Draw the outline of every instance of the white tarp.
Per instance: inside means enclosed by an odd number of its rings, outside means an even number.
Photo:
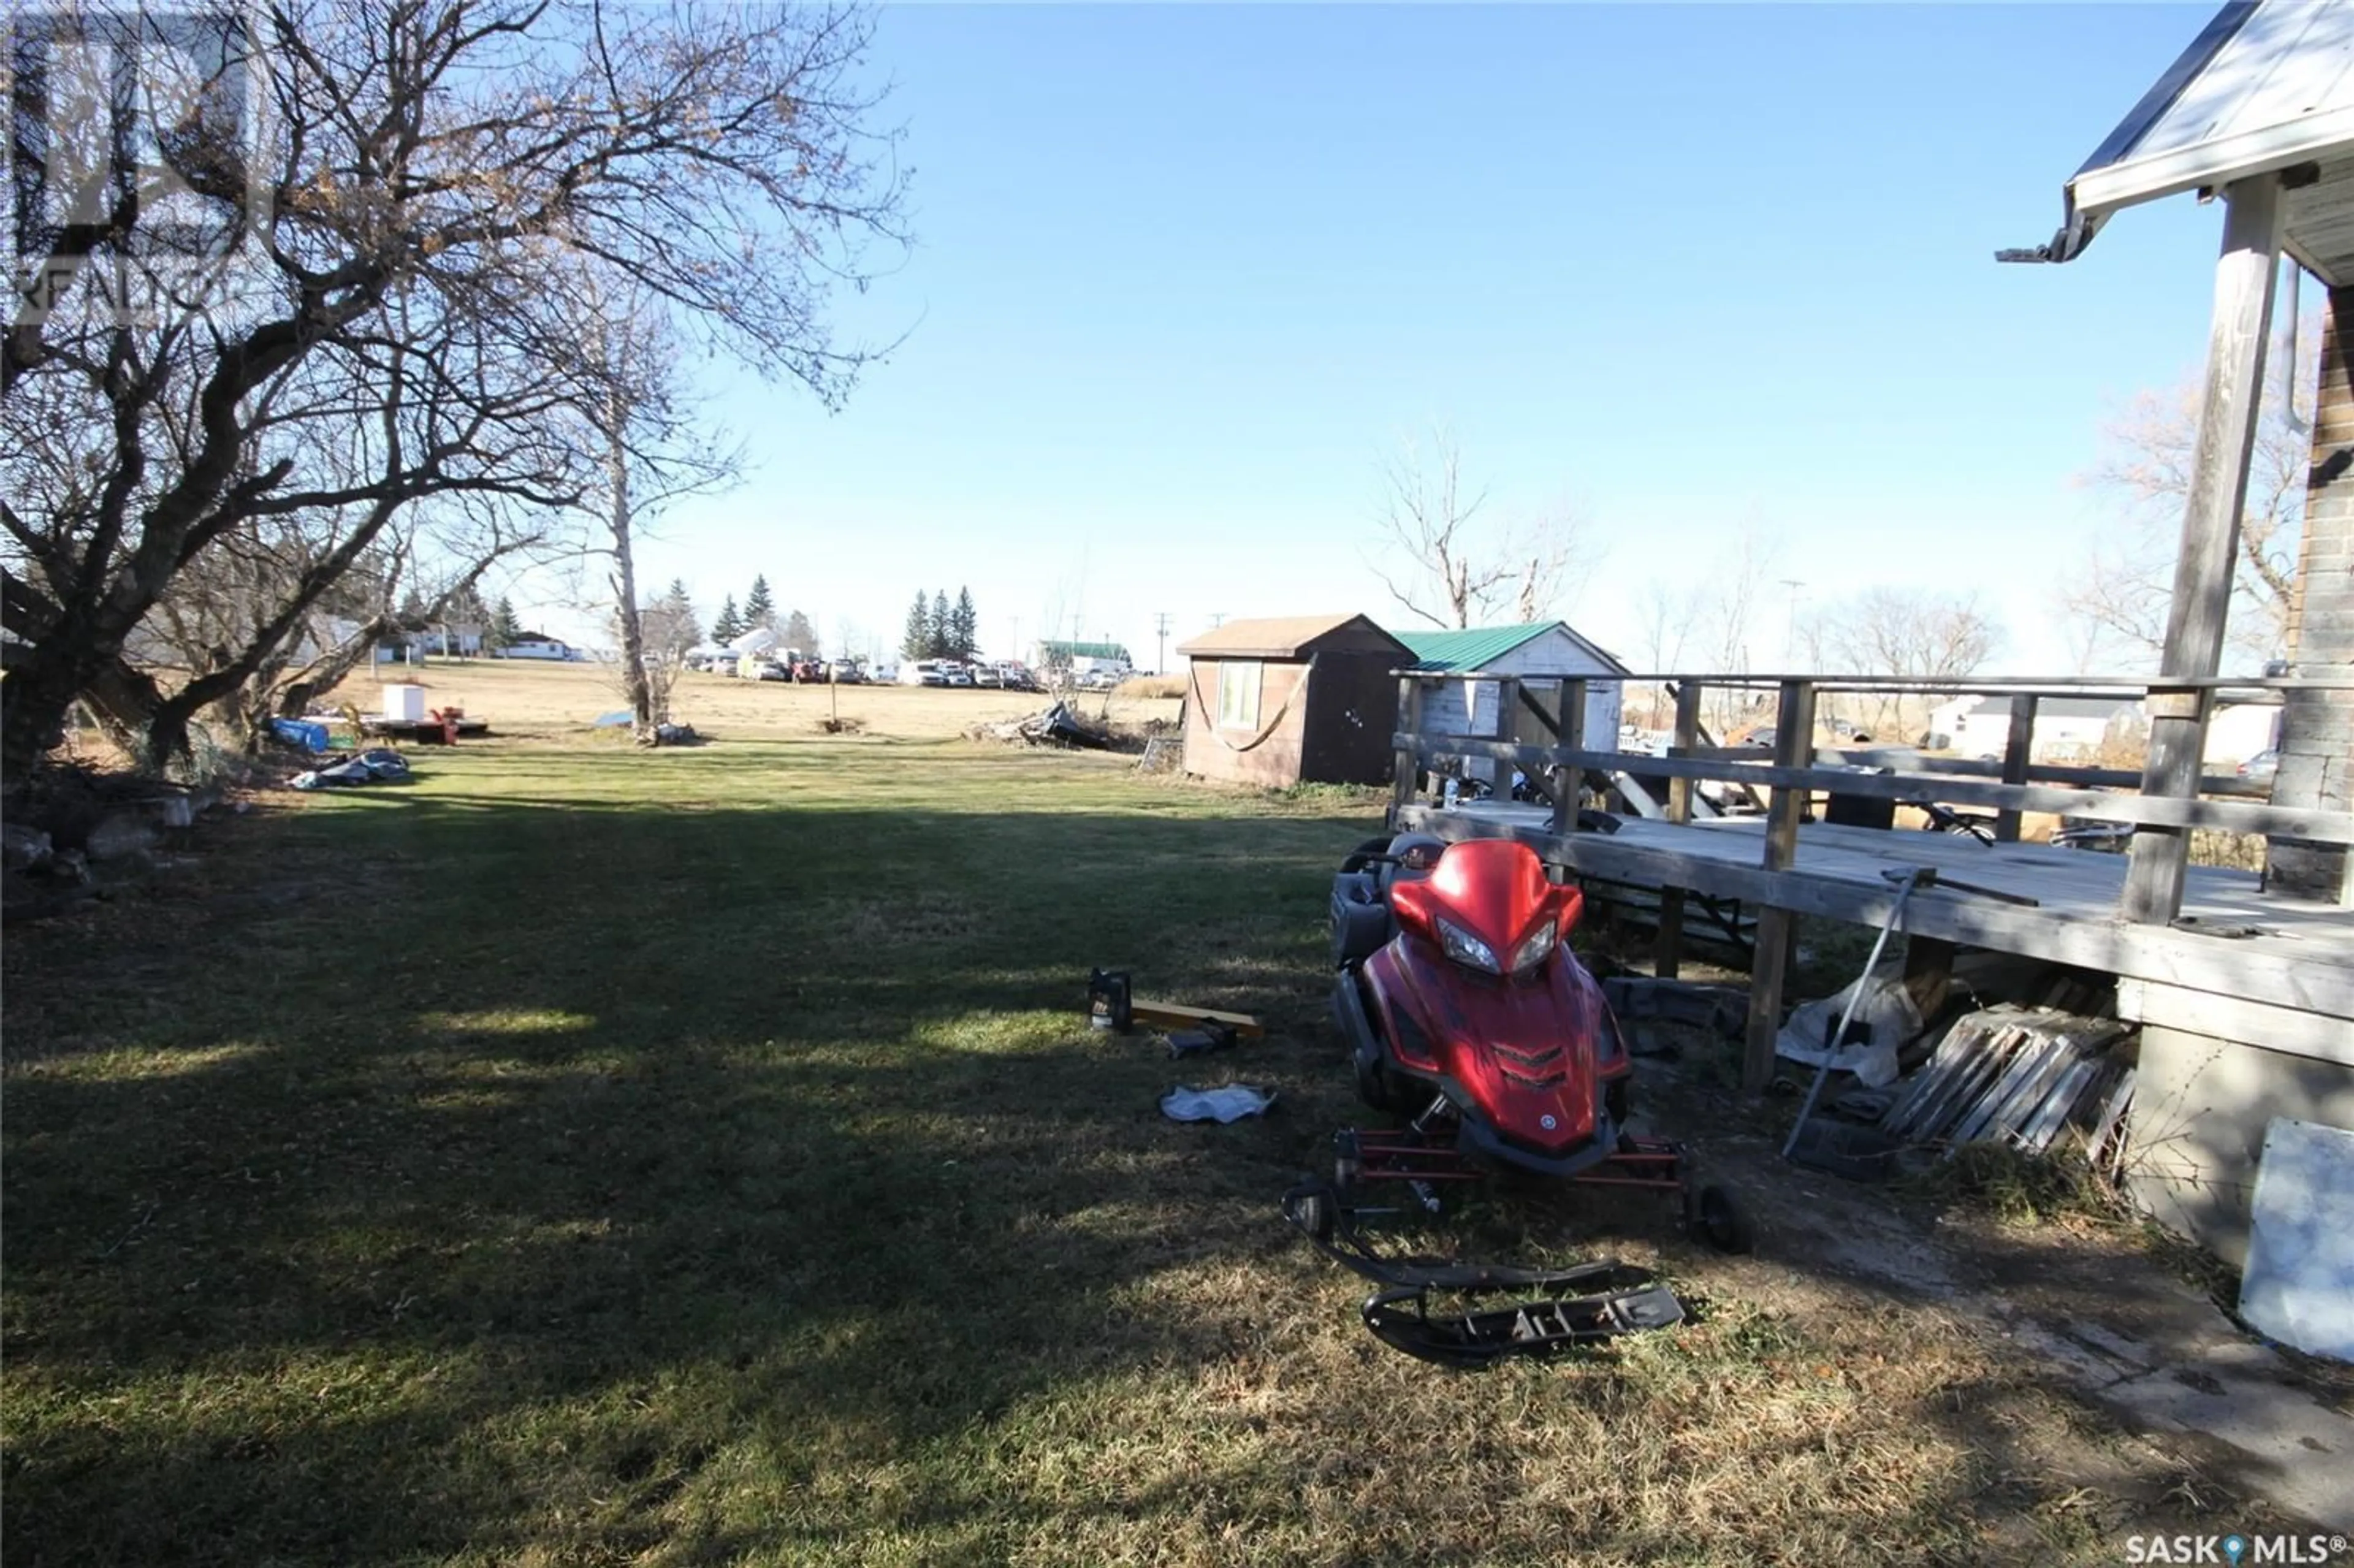
[[[2275,1117],[2268,1126],[2253,1197],[2249,1250],[2239,1298],[2242,1316],[2260,1333],[2306,1352],[2354,1362],[2354,1130]]]
[[[1778,1056],[1818,1066],[1829,1057],[1833,1069],[1852,1072],[1867,1087],[1885,1087],[1898,1077],[1900,1047],[1920,1032],[1925,1024],[1902,979],[1901,965],[1883,964],[1868,980],[1859,980],[1834,996],[1796,1008],[1776,1039]],[[1826,1044],[1860,984],[1866,989],[1850,1022],[1850,1033],[1859,1025],[1868,1032],[1868,1040],[1832,1050]]]

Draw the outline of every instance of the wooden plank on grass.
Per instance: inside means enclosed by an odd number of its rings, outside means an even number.
[[[1136,1021],[1164,1027],[1191,1027],[1209,1023],[1220,1025],[1242,1036],[1255,1038],[1264,1036],[1264,1027],[1260,1020],[1252,1015],[1163,1002],[1138,1000],[1131,1002],[1131,1016]]]

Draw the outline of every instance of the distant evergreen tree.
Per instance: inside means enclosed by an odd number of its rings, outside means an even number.
[[[952,657],[951,614],[944,590],[937,590],[932,600],[928,621],[927,636],[928,658],[941,659]]]
[[[789,612],[781,637],[786,646],[801,652],[813,659],[821,654],[818,633],[809,619],[798,609]]]
[[[486,641],[491,648],[504,648],[521,641],[523,630],[509,598],[503,596],[497,604]]]
[[[776,628],[776,615],[769,588],[763,574],[757,577],[741,612],[745,630],[763,629],[774,631]]]
[[[969,589],[960,588],[959,598],[950,617],[950,641],[954,648],[954,658],[971,660],[979,652],[977,614]]]
[[[711,630],[711,639],[714,643],[729,644],[745,630],[731,593],[724,600],[722,609]]]
[[[702,640],[699,620],[694,609],[688,590],[682,578],[674,578],[664,594],[663,605],[673,619],[673,630],[685,638],[681,649],[699,643]]]
[[[927,596],[919,589],[907,615],[901,643],[901,654],[911,661],[930,657],[931,627]]]

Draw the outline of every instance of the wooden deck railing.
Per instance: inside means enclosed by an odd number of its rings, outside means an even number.
[[[1437,763],[1489,762],[1495,795],[1508,800],[1514,768],[1550,802],[1549,832],[1576,836],[1585,790],[1615,791],[1643,813],[1681,824],[1712,810],[1695,786],[1717,781],[1761,806],[1766,819],[1760,869],[1768,885],[1790,886],[1802,820],[1815,794],[1992,808],[1996,840],[2017,842],[2025,811],[2059,813],[2129,829],[2134,847],[2117,906],[2128,929],[2170,925],[2180,912],[2190,830],[2215,829],[2320,844],[2354,845],[2354,812],[2282,807],[2247,798],[2264,787],[2153,762],[2144,772],[2035,764],[2031,750],[2039,703],[2052,696],[2138,696],[2156,714],[2191,720],[2200,735],[2220,694],[2347,688],[2348,683],[2311,680],[2128,682],[2062,680],[1935,683],[1817,676],[1622,676],[1619,683],[1661,683],[1675,694],[1675,728],[1665,757],[1590,743],[1583,732],[1590,681],[1540,682],[1475,672],[1443,675],[1403,672],[1392,821],[1417,797],[1425,772]],[[1817,701],[1825,693],[2006,696],[2009,701],[2006,748],[1997,763],[1927,756],[1914,747],[1824,748],[1816,744]],[[1772,1073],[1785,980],[1795,952],[1796,913],[1766,897],[1759,906],[1743,1077],[1748,1090],[1761,1093]],[[1775,731],[1771,754],[1715,745],[1702,723],[1704,692],[1725,685],[1774,692]],[[1426,694],[1440,682],[1475,682],[1500,687],[1491,733],[1479,736],[1429,732],[1421,725]],[[1677,972],[1686,891],[1663,874],[1654,967],[1662,975]],[[1529,686],[1555,688],[1550,709]],[[2176,734],[2168,753],[2179,763],[2185,736]],[[1666,779],[1664,802],[1642,784]],[[1466,721],[1479,711],[1467,693]],[[1547,744],[1523,742],[1532,729]]]
[[[1698,675],[1628,676],[1620,684],[1663,683],[1676,694],[1674,740],[1663,757],[1589,743],[1582,732],[1590,681],[1534,682],[1475,672],[1443,674],[1403,673],[1394,802],[1408,803],[1435,758],[1491,761],[1499,797],[1515,768],[1551,802],[1553,832],[1576,832],[1580,789],[1616,789],[1639,810],[1681,822],[1696,814],[1697,782],[1721,782],[1768,801],[1764,865],[1773,871],[1789,866],[1804,807],[1815,793],[1993,809],[1997,840],[2017,841],[2024,811],[2053,813],[2131,829],[2139,860],[2145,838],[2160,836],[2176,853],[2187,849],[2187,832],[2208,828],[2323,844],[2354,845],[2354,812],[2280,806],[2250,798],[2266,788],[2237,778],[2200,776],[2153,791],[2147,776],[2121,769],[2037,765],[2030,753],[2038,705],[2047,697],[2098,695],[2188,704],[2205,714],[2221,696],[2270,698],[2289,688],[2346,689],[2350,683],[2296,679],[2184,681],[2072,680],[1940,683],[1863,677]],[[1815,736],[1818,699],[1826,693],[2006,696],[2010,704],[2005,752],[1998,763],[1929,756],[1911,747],[1819,747]],[[1776,736],[1770,754],[1712,744],[1701,723],[1703,692],[1725,686],[1775,693]],[[1441,683],[1477,683],[1499,687],[1496,729],[1485,736],[1432,733],[1419,727],[1426,691]],[[2179,911],[2179,875],[2168,897],[2153,906],[2140,878],[2128,876],[2120,913],[2148,923],[2170,922]],[[1641,778],[1671,781],[1664,805],[1629,787]],[[1536,697],[1531,685],[1559,688],[1551,709]],[[1532,725],[1553,744],[1525,744],[1518,737]]]

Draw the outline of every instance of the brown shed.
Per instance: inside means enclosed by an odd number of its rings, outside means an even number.
[[[1378,784],[1390,778],[1398,694],[1395,673],[1415,662],[1411,650],[1363,615],[1329,615],[1231,621],[1178,648],[1189,659],[1183,763],[1187,774],[1276,787],[1307,781]]]

